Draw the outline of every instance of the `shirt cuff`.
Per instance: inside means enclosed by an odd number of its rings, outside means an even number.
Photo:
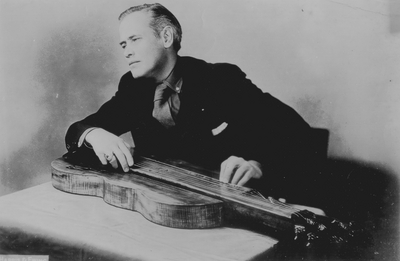
[[[91,145],[87,143],[85,139],[87,134],[91,131],[98,128],[95,127],[91,127],[91,128],[86,129],[80,137],[79,141],[78,142],[78,147],[81,147],[83,143],[86,147],[87,147],[91,149],[92,149],[92,146]]]

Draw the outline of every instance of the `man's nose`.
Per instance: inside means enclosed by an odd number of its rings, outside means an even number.
[[[124,54],[126,58],[128,58],[132,56],[133,54],[134,56],[134,52],[132,47],[128,44],[125,48],[124,50]]]

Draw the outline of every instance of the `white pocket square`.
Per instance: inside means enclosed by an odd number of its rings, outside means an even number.
[[[226,122],[224,122],[216,128],[211,130],[213,131],[212,132],[213,136],[215,136],[219,134],[223,131],[225,130],[228,125]]]

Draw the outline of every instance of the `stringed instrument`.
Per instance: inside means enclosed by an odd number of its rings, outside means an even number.
[[[272,198],[265,198],[255,190],[222,182],[216,179],[191,171],[149,158],[139,157],[128,173],[112,171],[74,164],[63,158],[56,159],[51,163],[52,171],[52,183],[55,188],[70,193],[95,196],[103,198],[105,202],[115,206],[139,212],[147,219],[155,223],[169,227],[191,229],[210,228],[237,223],[244,222],[262,227],[269,231],[274,231],[300,241],[308,245],[316,240],[337,243],[347,242],[356,236],[353,223],[346,224],[337,220],[323,216],[319,216],[307,210],[300,210]]]

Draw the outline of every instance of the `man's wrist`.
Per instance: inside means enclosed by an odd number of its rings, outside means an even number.
[[[89,133],[90,132],[98,128],[96,127],[93,127],[89,128],[83,132],[80,138],[78,143],[78,147],[81,147],[83,143],[83,145],[84,145],[88,148],[92,149],[92,147],[90,143],[86,138]]]

